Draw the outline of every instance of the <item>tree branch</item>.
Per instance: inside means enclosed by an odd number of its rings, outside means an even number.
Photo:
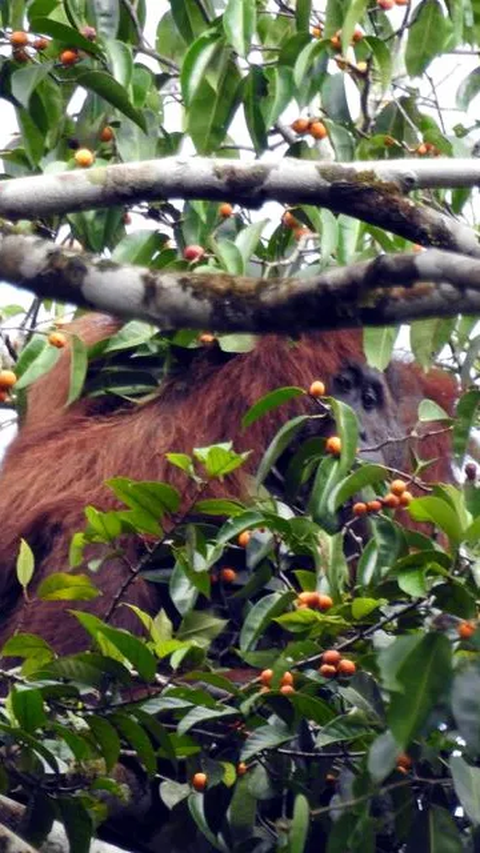
[[[96,169],[71,171],[5,181],[0,184],[0,216],[26,219],[83,210],[171,198],[219,200],[233,200],[248,207],[259,207],[268,199],[291,204],[310,204],[328,208],[336,213],[344,213],[402,236],[416,242],[480,257],[480,249],[476,232],[442,213],[413,202],[404,196],[411,191],[428,188],[477,186],[480,182],[480,159],[458,159],[372,161],[340,164],[322,161],[303,161],[287,158],[273,163],[187,157],[178,157],[133,163],[118,164]]]
[[[34,849],[16,834],[19,830],[26,810],[24,806],[5,796],[0,795],[0,849],[6,853],[37,853]],[[59,822],[55,821],[51,831],[40,848],[41,853],[68,853],[70,846],[64,828]],[[90,847],[90,853],[123,853],[122,849],[103,841],[92,839]]]
[[[215,330],[220,332],[287,333],[311,329],[321,330],[368,325],[385,325],[421,318],[480,313],[480,261],[469,257],[433,249],[427,252],[380,256],[373,260],[331,269],[309,278],[255,279],[210,271],[192,272],[155,271],[140,267],[124,266],[68,249],[32,236],[8,235],[0,238],[0,265],[3,280],[35,293],[42,298],[52,298],[123,317],[144,319],[164,329],[190,328]]]

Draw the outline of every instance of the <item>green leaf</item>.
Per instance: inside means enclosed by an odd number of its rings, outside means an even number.
[[[119,0],[92,0],[95,18],[95,26],[99,35],[106,39],[113,39],[117,36],[120,20],[120,4]]]
[[[129,98],[128,91],[109,74],[102,71],[87,71],[79,74],[77,80],[77,84],[94,93],[101,97],[112,106],[116,108],[124,115],[130,119],[136,124],[146,133],[147,129],[146,121],[142,112],[133,106]]]
[[[99,589],[95,587],[90,578],[84,574],[80,574],[76,575],[62,572],[56,572],[45,577],[38,587],[37,594],[38,598],[45,601],[62,600],[80,600],[89,601],[94,599],[101,594]]]
[[[91,840],[93,835],[93,824],[92,819],[81,799],[72,797],[57,797],[56,800],[68,840],[70,853],[89,853]]]
[[[450,759],[450,765],[455,791],[462,806],[470,820],[476,825],[480,824],[480,768],[470,766],[460,755],[452,755]]]
[[[205,815],[204,806],[204,795],[193,791],[188,798],[188,805],[191,816],[201,832],[214,849],[222,851],[222,853],[228,853],[228,849],[222,839],[214,834],[210,828]]]
[[[254,649],[257,641],[262,634],[264,630],[274,618],[284,612],[287,606],[294,599],[294,594],[290,592],[281,594],[279,593],[274,593],[267,595],[254,604],[245,619],[240,633],[239,644],[242,652],[247,652]]]
[[[215,90],[205,78],[200,84],[192,101],[188,113],[188,131],[198,153],[208,155],[217,149],[227,134],[231,121],[240,99],[240,93],[239,89],[240,79],[238,70],[234,64],[230,62],[225,65],[225,70],[219,81]]]
[[[244,464],[250,452],[238,454],[232,448],[232,442],[228,442],[203,448],[194,448],[193,452],[193,456],[204,465],[208,477],[213,478],[220,478],[225,476]]]
[[[222,43],[217,32],[211,32],[209,31],[201,35],[190,47],[183,61],[180,78],[183,97],[185,102],[185,106],[188,108],[196,93],[207,71]]]
[[[105,761],[107,771],[111,770],[117,762],[120,754],[121,742],[116,730],[106,718],[96,715],[88,715],[84,718],[100,748],[102,756]]]
[[[41,692],[37,689],[24,689],[19,686],[15,686],[10,693],[13,711],[17,721],[22,729],[32,734],[37,729],[46,725],[48,721],[44,708],[44,704]]]
[[[35,564],[33,552],[27,542],[23,539],[21,539],[19,552],[16,563],[16,573],[18,581],[25,591],[33,575]]]
[[[460,110],[467,111],[471,102],[476,96],[480,90],[480,68],[477,67],[467,75],[460,85],[457,91],[456,100],[457,105]]]
[[[129,743],[135,751],[139,759],[143,764],[148,774],[153,775],[156,770],[156,757],[150,739],[141,725],[125,713],[113,713],[110,718],[111,722],[115,725],[122,735]]]
[[[409,514],[415,521],[430,522],[434,524],[444,531],[453,545],[457,545],[462,541],[463,533],[461,522],[454,508],[444,500],[438,497],[430,496],[415,499],[408,508]]]
[[[434,401],[429,399],[425,399],[420,402],[418,410],[418,417],[421,422],[425,422],[443,420],[450,420],[449,415]]]
[[[28,109],[30,98],[33,92],[52,70],[50,62],[42,64],[33,64],[26,67],[20,68],[11,75],[11,83],[10,81],[12,96],[26,109]]]
[[[283,723],[276,721],[269,725],[262,726],[254,730],[245,743],[242,750],[240,757],[242,761],[247,761],[260,752],[277,747],[293,739],[294,733]]]
[[[289,840],[288,853],[303,853],[306,844],[309,831],[310,815],[309,803],[307,797],[300,793],[295,796],[292,820],[290,825],[288,841]]]
[[[212,641],[221,633],[227,624],[227,620],[221,619],[207,611],[190,611],[184,617],[176,635],[177,639],[185,641],[207,640]]]
[[[442,8],[438,0],[425,0],[418,7],[409,28],[405,59],[407,70],[412,77],[419,76],[424,72],[432,60],[442,51],[449,31],[449,27],[443,13]]]
[[[257,154],[261,154],[268,146],[267,128],[261,107],[263,100],[268,96],[268,84],[262,69],[254,65],[245,79],[243,83],[243,102],[245,118],[248,130],[256,152]]]
[[[259,242],[262,234],[268,222],[266,219],[262,219],[243,228],[238,234],[235,239],[235,243],[241,254],[246,267]]]
[[[84,37],[78,30],[74,28],[48,17],[38,17],[31,21],[31,30],[48,35],[69,47],[74,47],[84,51],[95,56],[102,56],[102,50],[100,46]]]
[[[286,402],[297,397],[305,395],[305,390],[296,386],[289,386],[276,389],[266,394],[254,403],[242,418],[242,427],[246,428],[252,424],[266,413],[276,408]]]
[[[359,444],[359,434],[357,418],[352,408],[343,402],[332,397],[328,398],[328,402],[331,406],[335,420],[337,429],[337,433],[341,439],[340,469],[343,474],[350,470],[355,460]]]
[[[456,408],[456,415],[453,430],[453,448],[455,457],[460,463],[467,450],[471,430],[475,426],[477,413],[480,402],[480,391],[476,389],[471,389],[461,396]]]
[[[446,636],[438,633],[427,633],[404,658],[403,662],[396,674],[398,682],[401,686],[402,692],[393,694],[389,711],[389,724],[394,736],[401,748],[405,748],[423,727],[431,711],[448,689],[451,677],[452,659],[451,645]]]
[[[193,42],[205,29],[208,25],[208,19],[206,15],[203,3],[199,0],[171,0],[170,6],[175,24],[179,32],[187,44]],[[161,51],[163,45],[160,44],[158,49]]]
[[[66,404],[68,406],[79,398],[83,390],[88,368],[88,351],[84,342],[76,335],[71,335],[70,368],[70,377],[69,392]]]
[[[1,650],[2,655],[8,657],[16,657],[37,659],[43,661],[47,661],[54,658],[54,652],[50,645],[42,638],[39,636],[27,633],[19,633],[12,636],[6,641]]]
[[[234,517],[244,512],[245,508],[243,504],[225,499],[206,499],[198,502],[193,507],[193,512],[209,515]]]
[[[264,454],[259,465],[256,476],[256,481],[257,487],[262,483],[275,463],[291,442],[300,429],[310,418],[306,414],[292,419],[283,425],[272,440]]]
[[[191,709],[178,724],[177,731],[180,735],[184,734],[192,728],[206,722],[211,722],[228,717],[238,717],[239,713],[236,708],[226,707],[216,709],[216,708],[198,706]]]
[[[176,513],[180,506],[180,496],[178,491],[167,483],[154,481],[136,481],[122,477],[117,477],[106,481],[106,483],[120,500],[133,509],[140,509],[150,514],[153,518],[161,520],[165,513]]]
[[[398,327],[394,326],[387,326],[385,327],[368,327],[363,330],[363,342],[365,354],[369,366],[383,372],[390,363],[398,333]]]
[[[76,611],[72,611],[82,625],[95,640],[104,637],[131,663],[145,681],[151,681],[154,677],[156,670],[156,659],[143,641],[126,631],[109,626],[92,614]]]
[[[194,473],[193,465],[191,456],[183,453],[166,453],[165,456],[168,461],[172,464],[184,471],[190,475]]]
[[[236,334],[219,335],[217,340],[221,351],[237,353],[250,352],[255,348],[258,340],[258,336],[247,334]]]
[[[242,57],[246,57],[250,49],[253,36],[256,30],[256,4],[255,0],[227,0],[227,4],[223,16],[223,25],[226,36],[233,49]]]
[[[45,344],[45,339],[43,339],[43,345],[40,350],[36,349],[36,356],[22,372],[15,386],[16,391],[22,390],[51,370],[58,360],[60,356],[60,350]],[[21,363],[20,367],[23,367],[23,363]]]
[[[355,620],[361,621],[376,609],[385,605],[388,603],[386,599],[378,599],[362,597],[355,597],[352,602],[352,615]]]
[[[368,485],[372,485],[387,479],[388,475],[384,466],[372,464],[367,464],[361,466],[358,470],[349,475],[339,483],[337,487],[332,491],[331,501],[334,511],[340,508],[347,500],[361,491],[361,489]]]
[[[342,52],[346,55],[349,48],[352,36],[356,25],[363,18],[368,4],[368,0],[349,0],[347,13],[343,21],[341,32]]]

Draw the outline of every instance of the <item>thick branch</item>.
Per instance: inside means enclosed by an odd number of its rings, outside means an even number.
[[[37,853],[34,849],[16,834],[19,830],[26,810],[24,806],[5,796],[0,795],[0,851],[7,853]],[[70,846],[64,828],[59,822],[55,821],[51,831],[40,848],[41,853],[68,853]],[[90,853],[123,853],[123,849],[95,839],[90,844]]]
[[[0,184],[0,217],[29,219],[81,210],[173,198],[219,200],[232,200],[250,207],[258,207],[269,199],[292,204],[304,203],[326,207],[337,213],[344,213],[403,236],[416,242],[480,257],[480,250],[475,232],[452,218],[430,208],[414,203],[404,196],[415,189],[445,187],[472,187],[480,184],[480,159],[456,160],[450,159],[361,162],[344,164],[319,161],[303,161],[287,158],[274,162],[241,162],[233,160],[179,157],[135,163],[119,164],[97,169],[73,171],[5,181]]]
[[[139,267],[124,266],[83,254],[78,254],[36,237],[9,235],[0,239],[0,266],[3,280],[35,293],[42,298],[52,298],[127,318],[141,318],[166,329],[188,328],[213,329],[219,332],[242,331],[260,333],[271,331],[282,333],[311,329],[327,329],[368,325],[383,325],[432,316],[454,316],[459,313],[480,313],[480,260],[434,249],[426,252],[379,256],[374,260],[331,269],[310,278],[257,279],[212,272],[183,272],[157,271]]]

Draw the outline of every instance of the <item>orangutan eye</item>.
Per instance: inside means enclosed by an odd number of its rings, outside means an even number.
[[[381,402],[381,396],[379,392],[373,386],[369,386],[363,390],[362,395],[362,405],[366,410],[370,410],[374,408],[379,406]]]
[[[353,389],[354,385],[354,377],[349,373],[339,374],[336,378],[336,383],[339,389],[340,390],[345,393],[349,392]]]

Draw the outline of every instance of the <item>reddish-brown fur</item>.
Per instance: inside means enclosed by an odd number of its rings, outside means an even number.
[[[83,630],[65,611],[71,608],[82,609],[82,604],[54,602],[23,604],[15,574],[15,562],[21,537],[29,542],[37,558],[37,579],[50,572],[68,569],[68,544],[73,533],[84,526],[84,506],[89,503],[101,509],[116,507],[116,500],[103,481],[114,476],[126,476],[141,480],[164,479],[178,487],[188,501],[190,488],[184,474],[164,460],[166,451],[190,452],[193,447],[233,439],[236,450],[253,449],[251,471],[282,421],[314,405],[307,396],[258,421],[244,433],[239,424],[248,407],[271,388],[294,384],[306,387],[315,379],[329,380],[346,361],[364,362],[358,330],[305,335],[295,342],[267,335],[254,351],[213,367],[208,349],[199,353],[186,377],[169,380],[157,400],[135,408],[126,407],[109,414],[100,414],[98,402],[86,399],[64,409],[69,379],[68,358],[64,353],[54,370],[30,389],[27,419],[9,451],[0,478],[0,515],[3,521],[0,543],[0,597],[3,612],[10,615],[0,629],[0,645],[16,628],[40,634],[65,654],[87,645]],[[425,376],[415,366],[398,363],[391,368],[389,381],[394,392],[395,408],[405,434],[414,426],[418,401],[427,395],[451,411],[456,391],[453,379],[438,370]],[[129,570],[118,560],[109,560],[94,579],[104,595],[84,607],[102,617]],[[433,480],[450,479],[447,436],[423,441],[419,449],[423,458],[440,457],[427,476]],[[110,335],[119,327],[119,322],[97,314],[76,322],[73,328],[89,345]],[[138,579],[129,588],[128,601],[153,613],[158,609],[158,586]],[[245,494],[245,474],[242,469],[222,483],[216,481],[209,489],[209,496]],[[127,607],[118,607],[111,623],[138,631],[138,620]]]

